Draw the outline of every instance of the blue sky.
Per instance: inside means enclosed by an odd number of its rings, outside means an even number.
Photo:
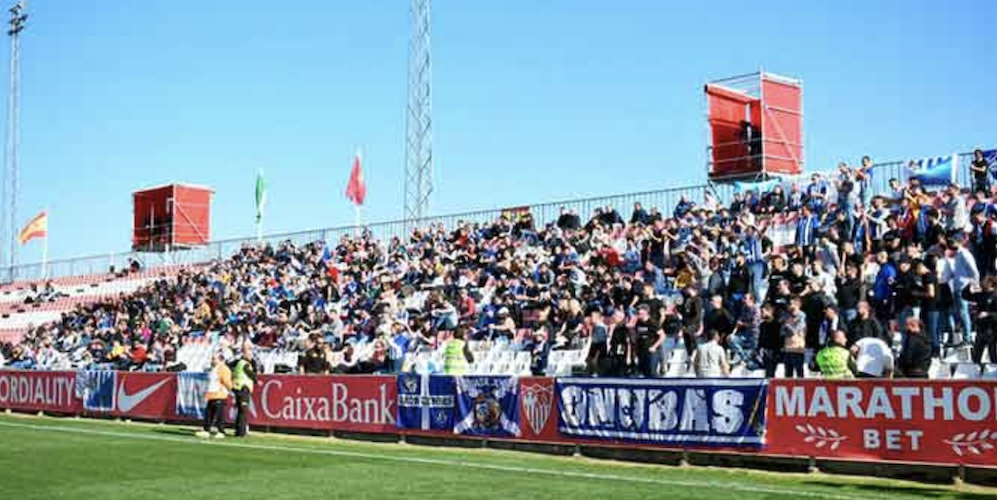
[[[435,214],[691,184],[705,179],[704,81],[761,69],[804,79],[808,167],[826,167],[867,154],[882,160],[945,154],[997,143],[997,1],[700,2],[551,0],[433,1],[433,25],[436,192],[430,210]],[[130,193],[137,188],[175,181],[208,185],[215,189],[213,239],[254,235],[253,183],[256,169],[264,168],[269,186],[268,233],[347,225],[354,215],[343,194],[354,150],[363,147],[368,188],[367,221],[399,219],[402,209],[408,8],[405,0],[264,2],[252,0],[172,1],[33,1],[22,43],[22,221],[44,207],[50,208],[51,259],[126,250],[130,242]],[[40,244],[32,243],[19,254],[21,263],[40,259]]]

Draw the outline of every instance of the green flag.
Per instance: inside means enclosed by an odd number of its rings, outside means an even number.
[[[266,201],[266,187],[263,175],[262,170],[259,170],[256,180],[255,194],[256,206],[256,219],[257,223],[262,221],[264,213]]]

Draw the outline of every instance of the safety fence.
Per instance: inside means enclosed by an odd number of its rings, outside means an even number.
[[[416,220],[399,220],[355,226],[344,226],[269,235],[262,238],[265,243],[276,243],[287,241],[302,244],[318,241],[335,242],[344,236],[356,235],[365,229],[382,241],[397,237],[406,238],[414,227],[442,227],[450,231],[464,223],[486,223],[494,221],[504,213],[517,210],[528,210],[538,228],[557,222],[562,209],[572,210],[585,220],[598,208],[612,208],[627,218],[635,203],[640,203],[646,208],[658,208],[664,216],[671,216],[674,208],[683,196],[696,203],[701,203],[709,192],[720,204],[729,204],[734,192],[734,186],[728,183],[720,184],[705,184],[525,205],[427,217]],[[211,242],[203,247],[185,248],[163,253],[126,252],[49,261],[44,269],[41,263],[25,264],[0,269],[0,282],[4,283],[70,276],[105,274],[112,269],[123,269],[135,261],[147,268],[183,264],[197,264],[228,257],[243,246],[260,242],[255,238],[237,238]],[[873,194],[889,193],[888,181],[893,177],[905,182],[910,175],[905,162],[895,161],[875,164],[869,188]],[[962,186],[970,186],[972,153],[959,154],[955,179]],[[835,175],[835,171],[823,172],[828,177]]]
[[[997,388],[992,381],[728,379],[617,379],[423,375],[361,376],[272,375],[259,377],[248,409],[250,425],[261,427],[523,442],[563,445],[608,445],[628,448],[726,451],[770,457],[810,457],[828,460],[940,464],[992,468],[997,464]],[[23,411],[194,422],[202,418],[206,373],[68,372],[40,372],[0,371],[0,408]],[[234,409],[230,401],[228,421],[234,421]]]

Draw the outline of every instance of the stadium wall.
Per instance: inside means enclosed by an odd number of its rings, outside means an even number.
[[[43,275],[43,263],[24,264],[0,269],[0,284],[36,280],[44,275],[49,279],[58,277],[107,274],[110,268],[123,269],[133,260],[140,262],[148,269],[165,266],[198,264],[228,257],[244,245],[256,242],[256,238],[249,237],[214,241],[204,246],[182,249],[168,253],[126,252],[48,261]],[[538,227],[555,222],[562,207],[573,210],[583,217],[587,217],[597,207],[609,206],[627,215],[636,201],[647,207],[657,207],[668,217],[681,197],[685,196],[700,203],[708,192],[720,203],[728,203],[734,192],[733,184],[701,184],[696,185],[613,195],[542,203],[518,207],[528,209]],[[462,222],[483,223],[493,221],[506,212],[506,208],[492,209],[429,217],[418,220],[400,220],[368,224],[362,227],[383,241],[396,236],[405,237],[414,226],[441,225],[450,230]],[[263,237],[265,242],[276,243],[288,240],[298,244],[320,241],[334,242],[343,236],[355,234],[358,228],[353,225],[271,235]],[[873,193],[887,193],[889,179],[894,177],[905,181],[909,175],[904,161],[874,164],[870,188]],[[969,169],[973,153],[958,154],[958,168],[955,175],[956,181],[963,186],[969,186],[971,175]]]
[[[939,481],[960,478],[973,482],[997,485],[997,381],[847,380],[664,379],[652,380],[523,377],[371,376],[320,376],[274,375],[260,377],[249,409],[253,427],[280,430],[305,429],[323,433],[418,443],[493,447],[674,464],[737,466],[779,470],[819,470]],[[107,417],[190,423],[200,419],[205,374],[0,371],[0,409],[102,418]],[[234,408],[230,403],[229,421],[234,421]]]

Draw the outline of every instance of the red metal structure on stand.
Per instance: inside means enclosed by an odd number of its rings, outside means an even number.
[[[794,176],[802,174],[804,169],[803,136],[802,81],[765,72],[759,72],[715,81],[704,85],[708,111],[709,143],[707,150],[709,179],[714,182],[765,178],[772,176]]]
[[[205,245],[210,241],[210,205],[213,192],[210,188],[190,185],[170,184],[137,191],[133,193],[134,217],[132,251],[153,252],[167,252],[173,250]]]

